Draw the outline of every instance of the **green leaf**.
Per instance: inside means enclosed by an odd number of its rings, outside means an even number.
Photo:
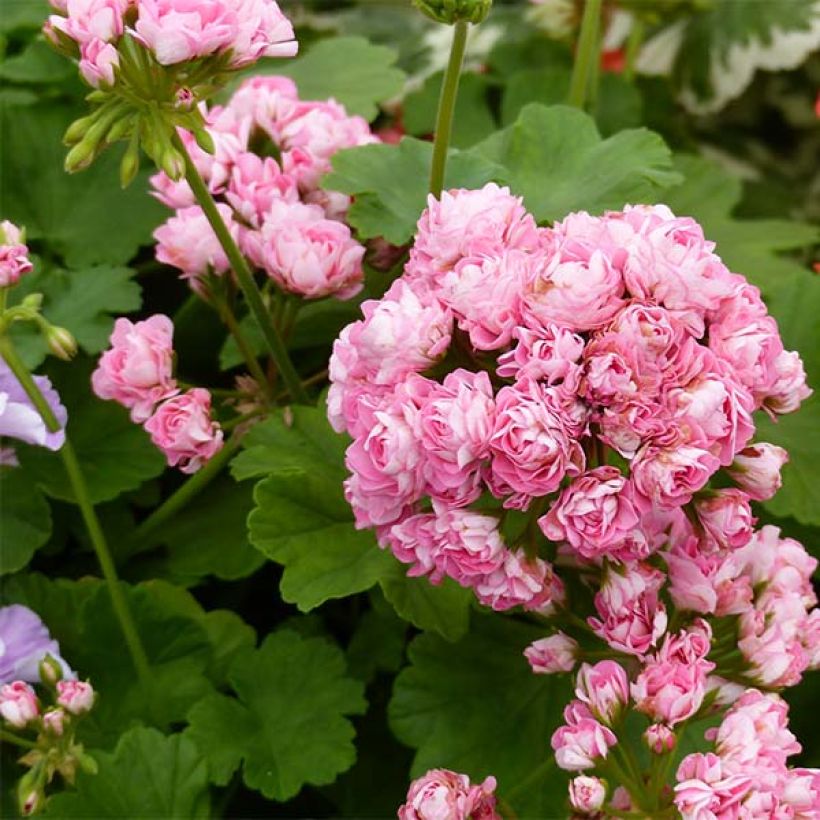
[[[213,694],[193,707],[189,715],[190,729],[186,732],[207,755],[214,783],[225,784],[243,759],[243,780],[248,787],[259,790],[267,798],[283,801],[295,796],[305,784],[322,785],[330,783],[355,762],[354,728],[345,715],[363,713],[366,707],[362,684],[346,675],[344,654],[323,638],[305,639],[290,630],[281,630],[267,638],[258,650],[242,652],[234,661],[229,677],[239,699]]]
[[[254,494],[256,505],[248,520],[251,542],[269,557],[286,567],[279,587],[284,600],[296,604],[302,612],[309,611],[329,599],[343,597],[369,589],[381,578],[393,559],[377,547],[373,532],[354,529],[352,512],[343,495],[340,476],[295,470],[275,473],[258,484]]]
[[[551,733],[561,723],[561,712],[570,695],[566,677],[533,675],[522,653],[528,644],[544,635],[538,628],[495,615],[475,616],[470,634],[454,645],[432,634],[420,635],[409,647],[410,665],[397,676],[389,709],[390,726],[401,741],[417,750],[412,771],[414,777],[433,767],[444,767],[465,773],[478,780],[492,773],[498,780],[498,793],[522,817],[565,817],[566,775],[556,768],[549,744]]]
[[[379,606],[365,612],[359,619],[347,649],[347,660],[350,671],[353,676],[368,684],[379,671],[395,673],[401,667],[403,659],[407,625],[393,610],[389,604],[382,600]]]
[[[160,474],[165,466],[163,457],[151,443],[146,431],[131,421],[126,411],[114,403],[101,401],[91,394],[90,383],[91,362],[74,361],[70,366],[57,366],[52,374],[52,381],[68,411],[67,430],[94,503],[113,499],[126,490],[136,489],[141,483]],[[74,501],[74,493],[59,455],[43,448],[21,445],[18,449],[19,462],[51,496],[64,500]]]
[[[496,122],[489,105],[488,94],[491,84],[486,76],[470,72],[461,74],[454,114],[453,129],[450,144],[456,148],[466,148],[485,138],[495,130]],[[420,90],[407,95],[403,102],[402,122],[407,133],[416,136],[423,136],[434,133],[443,72],[437,72],[427,78]]]
[[[471,590],[462,588],[454,580],[447,578],[439,585],[432,585],[427,578],[408,577],[406,573],[407,568],[394,559],[380,581],[383,593],[399,615],[420,629],[437,632],[449,641],[460,640],[467,632],[469,625],[470,606],[474,596]]]
[[[0,540],[0,575],[16,572],[26,566],[37,549],[45,544],[51,535],[52,525],[50,505],[30,477],[19,469],[0,466]]]
[[[562,219],[570,211],[584,210],[597,214],[609,208],[622,208],[624,204],[655,200],[662,189],[680,181],[680,176],[672,170],[670,151],[659,135],[645,129],[623,131],[602,141],[593,119],[579,110],[565,106],[547,106],[532,104],[524,107],[515,123],[472,148],[469,153],[482,157],[503,168],[503,181],[510,185],[513,192],[524,196],[525,203],[538,221]]]
[[[59,83],[76,76],[76,68],[74,64],[56,51],[43,40],[38,39],[29,43],[23,51],[0,62],[0,78],[10,82],[40,84]]]
[[[47,105],[19,106],[4,104],[0,107],[0,196],[0,212],[6,218],[26,227],[29,239],[43,240],[56,253],[62,256],[69,267],[78,269],[97,264],[120,265],[131,259],[140,246],[151,242],[151,232],[165,216],[162,206],[147,194],[147,172],[139,175],[131,186],[124,191],[119,188],[119,148],[109,149],[86,171],[70,176],[63,171],[65,151],[62,138],[67,125],[83,112],[52,103]]]
[[[0,31],[5,32],[16,31],[25,29],[38,30],[42,27],[44,21],[51,11],[48,3],[44,0],[0,0]]]
[[[533,103],[540,103],[546,105],[557,105],[565,102],[571,78],[571,65],[558,64],[537,68],[528,67],[517,71],[509,76],[505,84],[502,100],[501,115],[502,124],[506,126],[512,124],[526,105]]]
[[[417,221],[426,204],[433,147],[431,143],[406,137],[397,145],[380,144],[363,146],[338,152],[332,160],[334,170],[324,178],[324,187],[352,195],[355,199],[348,213],[348,220],[363,238],[381,236],[396,245],[404,244],[413,236]],[[497,176],[500,169],[492,162],[471,152],[451,151],[446,170],[445,187],[479,187]]]
[[[242,578],[252,573],[264,563],[264,557],[249,544],[246,528],[246,519],[253,506],[251,482],[237,483],[227,478],[214,482],[156,533],[156,540],[167,545],[169,551],[156,568],[164,577],[188,584],[209,575],[228,580]]]
[[[394,65],[398,55],[390,48],[370,43],[362,37],[335,37],[321,40],[310,48],[307,53],[294,60],[284,61],[278,60],[270,65],[270,73],[291,77],[297,84],[301,99],[323,100],[331,97],[343,104],[349,113],[358,114],[369,120],[376,118],[379,103],[396,96],[402,91],[406,75]],[[253,72],[260,73],[258,65]]]
[[[167,819],[206,818],[210,815],[207,785],[207,766],[199,750],[189,738],[179,734],[165,736],[156,730],[138,727],[130,730],[121,737],[113,753],[93,752],[100,768],[96,775],[79,774],[75,791],[67,791],[53,796],[47,804],[45,816],[61,818],[128,817]]]
[[[44,297],[42,313],[52,324],[69,329],[82,349],[89,354],[99,353],[107,346],[115,315],[139,310],[141,303],[141,289],[133,279],[135,271],[124,267],[96,266],[75,271],[39,267],[35,273],[26,277],[11,293],[10,304],[18,304],[28,293],[42,293]],[[12,326],[12,335],[28,366],[32,368],[37,367],[46,357],[48,348],[42,334],[30,324]]]

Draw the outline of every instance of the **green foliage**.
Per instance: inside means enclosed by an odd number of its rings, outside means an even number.
[[[113,752],[91,752],[100,769],[96,775],[79,774],[76,790],[56,795],[48,802],[45,816],[59,818],[91,818],[114,817],[169,818],[181,820],[189,818],[206,818],[210,816],[207,782],[207,767],[201,753],[190,739],[180,734],[165,736],[153,729],[137,727],[123,734]]]
[[[141,304],[140,286],[133,280],[135,272],[127,267],[97,266],[72,271],[40,266],[36,272],[24,278],[11,293],[10,304],[17,304],[29,293],[42,293],[44,298],[42,312],[46,319],[54,325],[68,329],[85,352],[96,355],[106,347],[113,326],[114,316],[138,310]],[[37,367],[46,357],[48,350],[47,343],[37,327],[27,323],[15,325],[11,332],[15,343],[29,368]]]
[[[285,628],[269,636],[258,649],[239,653],[231,667],[228,677],[239,699],[216,694],[207,697],[194,707],[189,714],[190,728],[187,733],[205,753],[213,781],[224,785],[243,760],[243,778],[246,784],[271,799],[286,800],[298,793],[304,784],[320,785],[332,782],[338,774],[351,766],[355,759],[354,730],[346,715],[363,713],[365,706],[362,684],[346,675],[344,656],[338,648],[321,638],[305,639]]]
[[[653,201],[662,189],[681,180],[671,167],[671,152],[659,136],[645,129],[630,130],[602,140],[591,117],[570,107],[532,104],[522,109],[516,122],[474,147],[471,152],[503,168],[502,181],[509,184],[513,192],[522,195],[526,206],[539,221],[562,219],[569,211],[582,210],[597,214],[609,208],[621,208],[625,202]]]
[[[27,565],[36,549],[44,545],[48,540],[52,531],[51,507],[30,476],[13,468],[0,466],[0,549],[0,575],[16,572]]]
[[[431,633],[418,636],[409,647],[410,665],[398,674],[389,708],[390,724],[398,739],[417,750],[412,770],[415,777],[436,766],[468,773],[474,780],[492,774],[498,779],[498,794],[510,804],[518,816],[537,817],[565,816],[566,776],[556,768],[549,745],[550,734],[561,723],[561,712],[571,693],[563,676],[534,676],[521,652],[532,641],[543,636],[542,630],[512,620],[489,615],[475,616],[470,634],[454,645]]]
[[[67,175],[63,169],[65,150],[61,141],[65,129],[78,112],[60,104],[26,106],[5,104],[0,104],[0,195],[0,212],[4,218],[25,226],[30,240],[39,240],[53,253],[59,255],[70,268],[80,269],[96,264],[121,265],[132,258],[140,246],[151,242],[151,230],[166,216],[162,206],[146,194],[147,174],[141,174],[127,190],[121,190],[118,182],[119,150],[106,151],[88,170],[74,176]]]
[[[345,106],[349,113],[363,116],[370,121],[378,114],[378,104],[399,94],[404,84],[405,73],[394,66],[398,55],[392,49],[370,43],[362,37],[335,37],[318,41],[303,56],[291,61],[276,60],[270,64],[270,73],[289,76],[296,82],[301,99],[316,100],[333,98]],[[253,73],[260,73],[257,67]]]
[[[66,428],[76,451],[93,503],[115,498],[124,491],[136,489],[142,482],[160,474],[164,468],[164,458],[152,444],[146,432],[131,421],[126,411],[114,403],[101,401],[92,394],[90,388],[90,363],[76,361],[69,366],[61,365],[54,369],[52,381],[68,411],[69,422]],[[21,465],[49,495],[64,500],[74,500],[74,494],[59,454],[37,447],[21,445],[17,450]]]
[[[356,196],[348,214],[348,220],[364,238],[381,236],[393,244],[400,245],[408,242],[413,235],[418,218],[426,203],[433,144],[405,137],[399,145],[378,144],[358,147],[337,153],[332,160],[334,170],[324,178],[324,187]],[[495,165],[472,153],[451,151],[446,170],[445,187],[479,187],[494,177],[499,170]]]

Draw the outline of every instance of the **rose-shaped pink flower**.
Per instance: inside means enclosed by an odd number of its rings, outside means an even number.
[[[23,681],[18,680],[0,687],[0,716],[10,725],[16,728],[23,728],[39,714],[39,705],[37,697],[32,687]]]
[[[615,661],[605,660],[593,665],[582,663],[577,676],[575,693],[577,698],[588,705],[594,716],[606,725],[612,725],[618,718],[629,699],[629,683],[625,670]]]
[[[749,775],[728,773],[724,770],[721,758],[713,753],[702,754],[697,753],[686,756],[678,768],[674,799],[675,805],[684,820],[698,820],[709,817],[725,817],[738,816],[737,810],[740,803],[754,785],[754,779]]]
[[[300,200],[296,180],[283,172],[272,157],[261,157],[249,152],[242,152],[236,156],[225,196],[236,212],[247,222],[255,228],[261,228],[263,221],[275,202],[282,201],[291,203]]]
[[[114,85],[115,79],[115,71],[119,66],[119,54],[113,45],[97,39],[81,45],[79,68],[80,72],[85,80],[94,88],[108,88]]]
[[[727,471],[738,484],[752,499],[760,501],[770,499],[782,485],[781,469],[789,458],[787,451],[773,444],[762,442],[749,445],[735,455],[735,459]]]
[[[283,14],[275,0],[236,0],[237,29],[230,46],[230,64],[232,68],[240,68],[251,64],[263,57],[294,57],[298,51],[298,46],[290,20]]]
[[[10,287],[18,283],[21,277],[33,270],[33,265],[28,256],[28,249],[23,240],[23,232],[11,222],[5,220],[0,223],[0,289]]]
[[[643,738],[648,748],[655,754],[664,754],[673,750],[676,744],[676,737],[674,731],[664,724],[660,723],[654,723],[647,728],[643,734]]]
[[[593,815],[600,811],[606,798],[606,787],[603,781],[595,776],[579,775],[571,780],[569,784],[569,797],[570,803],[574,810],[583,814]]]
[[[540,611],[548,605],[554,594],[554,577],[551,566],[546,562],[539,558],[529,560],[508,549],[500,567],[478,580],[475,586],[476,596],[481,603],[497,611],[503,611],[519,605],[529,610]]]
[[[132,420],[139,423],[144,422],[150,415],[158,402],[177,393],[177,384],[172,376],[173,364],[173,324],[167,316],[157,314],[145,320],[134,323],[123,317],[117,318],[110,338],[111,348],[103,353],[91,378],[92,387],[96,395],[103,399],[112,399],[130,410]]]
[[[640,451],[631,465],[633,485],[636,491],[636,500],[643,508],[654,504],[662,508],[674,508],[688,503],[695,492],[703,488],[711,476],[719,467],[719,459],[704,449],[689,445],[683,445],[661,449],[649,445]]]
[[[575,479],[564,490],[545,516],[537,520],[546,537],[554,541],[566,541],[585,558],[593,558],[616,550],[637,525],[640,519],[631,499],[631,485],[616,467],[603,466],[590,471]]]
[[[533,642],[524,650],[524,654],[534,673],[539,674],[548,674],[572,671],[577,660],[579,645],[575,640],[559,631],[555,634]]]
[[[153,442],[164,454],[169,466],[178,466],[183,473],[191,474],[198,470],[220,450],[223,444],[223,434],[217,423],[210,418],[211,398],[208,389],[194,388],[185,393],[166,400],[161,403],[144,425]]]
[[[63,33],[81,45],[97,40],[107,43],[118,39],[124,33],[124,17],[129,5],[129,0],[67,0],[64,11],[67,16],[53,15],[48,20],[51,27]]]
[[[796,351],[782,351],[777,357],[772,365],[773,381],[763,401],[765,408],[772,413],[783,414],[794,412],[806,398],[812,395],[812,391],[806,383],[806,376],[802,360]]]
[[[594,767],[600,759],[607,757],[609,748],[616,744],[617,740],[612,731],[592,718],[582,718],[572,725],[562,726],[553,733],[551,743],[559,767],[568,771],[579,771]]]
[[[731,549],[736,549],[748,543],[752,536],[752,529],[756,519],[752,515],[748,497],[742,490],[726,489],[711,492],[696,500],[694,505],[700,523],[708,535],[719,545]]]
[[[449,576],[465,587],[472,586],[501,567],[508,553],[498,528],[498,520],[494,517],[467,510],[456,509],[436,516],[435,528],[438,538],[437,548],[434,559],[438,573]]]
[[[399,820],[478,820],[501,820],[495,809],[495,798],[493,794],[496,787],[495,777],[488,777],[480,784],[472,785],[468,776],[444,769],[432,769],[412,783],[408,792],[406,802],[398,810]]]
[[[535,381],[544,381],[550,385],[563,382],[574,385],[580,374],[580,367],[578,363],[584,351],[585,342],[581,336],[557,325],[546,325],[536,332],[524,327],[517,327],[512,334],[518,342],[513,349],[499,356],[496,370],[499,376],[518,380],[531,379]]]
[[[87,712],[92,708],[95,698],[95,693],[90,683],[76,680],[67,681],[63,679],[56,684],[58,696],[57,703],[73,715],[80,715]]]

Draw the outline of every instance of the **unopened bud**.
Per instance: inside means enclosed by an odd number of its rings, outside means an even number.
[[[95,120],[95,115],[89,115],[73,121],[68,127],[63,137],[63,143],[68,146],[74,145],[81,141]]]
[[[96,775],[98,771],[98,765],[95,759],[85,752],[81,750],[76,750],[75,755],[81,769],[84,772],[91,775]]]
[[[135,118],[129,115],[125,115],[116,121],[111,127],[106,136],[106,141],[110,143],[116,142],[130,134],[135,124]]]
[[[181,110],[186,111],[192,110],[196,102],[195,96],[190,88],[186,86],[183,86],[176,90],[175,99],[175,107]]]
[[[59,737],[63,735],[66,717],[65,712],[61,709],[51,709],[43,714],[42,719],[44,728],[46,732],[54,736]]]
[[[41,760],[20,778],[17,788],[17,795],[20,811],[23,816],[28,816],[41,809],[45,801],[44,789],[45,783],[45,770]]]
[[[165,149],[162,153],[159,164],[162,169],[171,180],[176,181],[180,180],[184,176],[185,170],[185,166],[183,158],[176,149],[169,145]]]
[[[488,16],[493,0],[413,0],[414,4],[423,14],[440,23],[451,25],[461,21],[476,24],[480,23]]]
[[[86,138],[84,138],[68,152],[64,162],[64,168],[66,172],[70,174],[83,170],[91,165],[99,149],[98,141],[91,141]]]
[[[214,141],[210,133],[206,130],[202,128],[195,128],[193,132],[197,144],[202,150],[211,155],[215,153],[216,149]]]
[[[42,293],[31,293],[24,297],[24,298],[21,302],[21,307],[34,312],[39,312],[42,305],[43,299]]]
[[[73,681],[61,681],[56,684],[58,694],[57,703],[73,715],[80,715],[86,713],[92,708],[96,696],[93,688],[90,683],[81,681],[71,680]]]
[[[77,343],[72,334],[64,328],[52,325],[51,324],[46,332],[46,341],[51,352],[56,356],[63,360],[68,361],[76,355],[77,351]]]
[[[137,175],[140,163],[138,138],[132,138],[131,142],[123,155],[120,165],[120,181],[122,188],[128,187]]]
[[[676,742],[676,736],[673,730],[664,724],[657,723],[649,726],[645,731],[643,737],[650,750],[656,754],[663,754],[671,751],[675,748]]]
[[[41,681],[46,684],[53,686],[63,678],[63,670],[60,664],[51,654],[47,653],[40,662],[38,671]],[[56,330],[60,330],[60,328],[52,328]]]

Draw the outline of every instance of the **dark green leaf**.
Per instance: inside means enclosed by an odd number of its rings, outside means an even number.
[[[478,781],[491,774],[498,778],[498,792],[521,817],[566,817],[566,775],[556,768],[549,744],[550,735],[561,721],[561,712],[571,693],[563,676],[534,676],[521,652],[532,641],[544,636],[537,628],[494,615],[475,616],[471,633],[455,645],[429,633],[414,639],[409,650],[411,665],[398,675],[389,709],[390,724],[399,739],[418,750],[413,765],[414,777],[433,767],[444,767],[466,773]]]
[[[22,52],[0,62],[0,79],[11,82],[36,84],[59,83],[75,76],[77,70],[75,65],[63,56],[59,54],[43,40],[38,39],[31,42]]]
[[[218,784],[225,784],[243,759],[243,778],[246,784],[271,799],[282,801],[296,795],[304,784],[319,785],[328,784],[355,762],[354,729],[346,715],[363,713],[365,706],[362,684],[346,676],[344,654],[323,638],[304,639],[291,630],[281,630],[266,639],[259,650],[242,652],[234,661],[229,677],[239,699],[214,694],[197,704],[189,714],[190,728],[187,732],[208,757],[212,779]]]
[[[99,818],[106,817],[155,818],[159,820],[182,820],[186,818],[207,818],[210,812],[207,785],[207,767],[202,755],[193,742],[183,735],[165,736],[155,729],[137,727],[123,734],[113,753],[93,752],[100,768],[96,775],[79,774],[76,791],[67,791],[50,798],[45,816],[61,818]]]
[[[27,565],[36,549],[46,543],[52,531],[52,525],[50,505],[29,476],[20,469],[0,466],[0,531],[0,575],[16,572]]]
[[[407,624],[399,618],[389,605],[382,603],[381,608],[368,610],[358,621],[356,629],[347,648],[347,657],[348,665],[353,676],[367,683],[380,671],[395,673],[400,668],[403,658]]]

